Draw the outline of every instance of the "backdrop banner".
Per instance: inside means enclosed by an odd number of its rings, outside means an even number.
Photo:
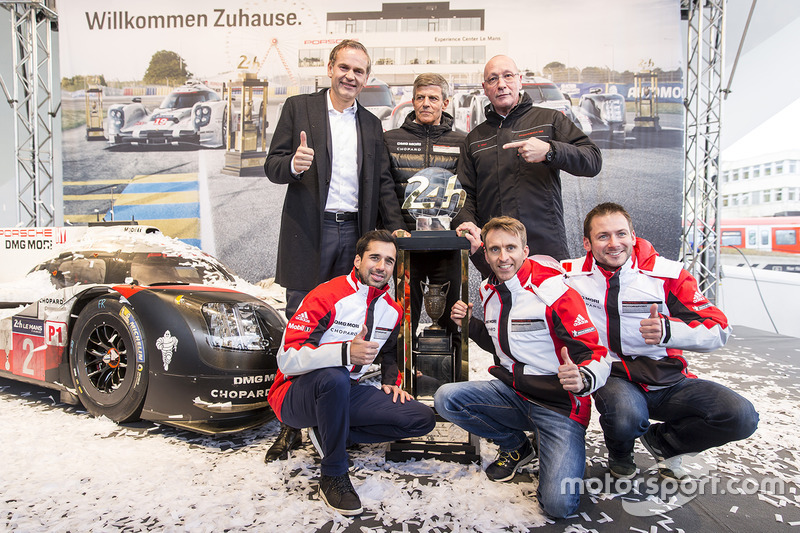
[[[397,127],[410,109],[410,85],[420,72],[438,72],[450,81],[453,92],[449,109],[459,130],[469,131],[482,121],[486,99],[480,86],[485,62],[497,53],[512,56],[523,74],[523,88],[538,105],[560,109],[603,149],[603,169],[596,178],[579,178],[562,173],[565,218],[572,255],[582,255],[582,218],[599,201],[619,201],[633,214],[637,234],[651,241],[663,256],[677,259],[680,239],[683,169],[683,66],[679,0],[622,0],[603,4],[590,0],[498,0],[490,5],[472,0],[441,2],[358,2],[352,11],[318,0],[213,1],[193,0],[155,1],[73,0],[63,5],[59,17],[63,106],[64,219],[72,224],[100,220],[137,220],[204,248],[250,282],[274,276],[278,234],[285,187],[268,182],[261,167],[284,100],[291,95],[311,92],[329,83],[326,67],[330,49],[343,38],[357,39],[367,46],[373,63],[372,76],[360,99],[389,129]]]

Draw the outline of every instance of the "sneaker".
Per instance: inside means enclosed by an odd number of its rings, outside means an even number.
[[[664,458],[664,453],[654,444],[652,434],[650,428],[648,431],[639,437],[640,441],[647,450],[653,456],[657,463],[659,475],[662,479],[672,479],[680,482],[691,478],[682,465],[682,456],[679,455],[668,458]]]
[[[631,479],[636,475],[637,467],[632,453],[620,458],[617,458],[609,454],[608,459],[608,464],[609,470],[613,477],[624,480]]]
[[[518,469],[532,461],[537,456],[537,450],[526,437],[524,444],[519,449],[511,451],[500,451],[496,460],[488,466],[485,472],[489,479],[496,482],[504,482],[512,479]]]
[[[300,430],[281,423],[281,430],[278,436],[266,453],[265,458],[265,463],[269,463],[276,460],[284,460],[288,458],[288,452],[299,447],[302,442],[302,435]]]
[[[325,457],[321,444],[321,439],[318,432],[319,431],[317,427],[309,427],[308,430],[308,435],[310,440],[318,453],[318,454],[321,459]]]
[[[339,476],[321,476],[319,486],[319,493],[324,502],[330,507],[345,516],[353,516],[361,514],[363,510],[360,500],[351,482],[348,474],[344,474]]]

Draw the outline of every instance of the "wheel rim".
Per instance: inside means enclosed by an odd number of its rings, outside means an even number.
[[[99,392],[105,394],[112,394],[117,391],[124,382],[128,365],[127,347],[119,332],[112,325],[102,324],[95,327],[87,340],[83,362],[86,375],[93,387]]]

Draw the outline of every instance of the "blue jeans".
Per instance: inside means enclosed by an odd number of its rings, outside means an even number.
[[[438,389],[434,397],[435,409],[445,419],[478,436],[493,440],[502,451],[511,451],[520,448],[527,437],[523,431],[535,431],[538,437],[539,472],[538,500],[544,511],[552,516],[561,518],[574,513],[578,508],[580,493],[575,490],[581,483],[573,483],[562,486],[565,479],[582,479],[585,471],[585,428],[577,422],[552,410],[527,401],[499,380],[463,382],[445,384]]]
[[[651,418],[664,423],[653,425],[654,444],[662,451],[667,458],[680,454],[695,453],[733,441],[749,437],[756,429],[759,417],[752,404],[746,399],[724,386],[707,380],[686,378],[672,386],[654,391],[644,391],[641,386],[619,377],[609,377],[605,385],[595,393],[595,404],[600,414],[600,420],[609,454],[617,458],[629,455],[633,450],[635,439],[649,430]]]
[[[321,474],[328,476],[338,476],[346,473],[348,469],[348,457],[346,446],[350,443],[377,443],[424,435],[430,432],[435,425],[435,417],[431,408],[414,400],[392,403],[392,396],[373,386],[356,384],[349,376],[347,369],[343,367],[322,368],[294,378],[281,405],[281,421],[294,428],[317,427],[324,456],[321,462]]]

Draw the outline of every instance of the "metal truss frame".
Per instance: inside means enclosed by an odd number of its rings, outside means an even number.
[[[18,226],[55,226],[55,180],[54,118],[61,104],[55,104],[53,97],[54,67],[51,55],[52,45],[52,33],[57,27],[57,13],[42,2],[34,1],[5,1],[0,1],[0,5],[11,13],[13,64],[14,70],[11,92],[0,77],[0,83],[7,99],[14,112],[15,170],[17,201],[16,218]]]
[[[719,222],[720,204],[719,181],[721,114],[724,87],[723,83],[724,17],[725,0],[682,0],[682,12],[688,22],[686,92],[685,106],[686,112],[683,217],[681,259],[698,282],[700,289],[712,303],[716,302],[720,277],[720,239]]]

